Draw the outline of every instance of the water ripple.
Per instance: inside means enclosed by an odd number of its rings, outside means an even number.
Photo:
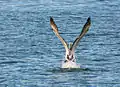
[[[58,87],[56,86],[65,87],[97,87],[95,86],[104,87],[112,87],[114,86],[119,87],[120,78],[119,77],[120,70],[119,68],[120,64],[119,60],[120,56],[119,40],[120,36],[120,27],[119,22],[120,14],[119,16],[120,10],[120,5],[119,0],[109,0],[111,1],[105,0],[82,0],[78,1],[70,0],[52,0],[48,1],[48,0],[44,1],[38,0],[28,0],[24,1],[18,0],[1,0],[0,3],[0,45],[0,87]],[[68,43],[73,42],[80,33],[84,24],[90,15],[92,21],[91,26],[85,37],[82,38],[76,51],[77,62],[81,64],[86,69],[70,70],[64,70],[60,68],[61,62],[64,58],[65,50],[62,44],[53,32],[50,26],[49,19],[51,15],[54,18],[59,30],[60,34]]]

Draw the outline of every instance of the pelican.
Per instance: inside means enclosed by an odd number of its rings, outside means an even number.
[[[87,21],[84,25],[80,34],[79,35],[72,44],[71,43],[69,47],[67,43],[60,35],[57,27],[57,26],[54,21],[52,17],[50,17],[50,24],[52,29],[55,34],[60,40],[65,48],[66,51],[64,60],[62,62],[61,68],[81,68],[81,66],[80,65],[76,63],[75,52],[75,50],[78,45],[78,44],[83,36],[86,34],[89,29],[89,28],[91,24],[91,20],[89,16],[87,20]]]

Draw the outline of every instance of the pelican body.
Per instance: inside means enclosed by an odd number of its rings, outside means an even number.
[[[89,29],[89,28],[91,24],[91,20],[89,16],[87,20],[87,21],[83,27],[81,33],[80,34],[75,40],[72,44],[71,43],[69,47],[67,43],[62,37],[61,37],[58,31],[58,29],[52,17],[50,17],[50,24],[53,30],[53,31],[55,34],[60,40],[65,48],[66,51],[64,60],[62,62],[61,68],[80,68],[80,65],[76,63],[75,53],[75,49],[83,36],[84,36]]]

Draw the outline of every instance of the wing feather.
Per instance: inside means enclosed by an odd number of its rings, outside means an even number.
[[[55,23],[52,17],[50,17],[50,24],[55,34],[60,40],[64,46],[66,50],[68,50],[68,46],[66,41],[61,37],[58,31],[57,25]]]
[[[82,37],[86,34],[89,29],[89,28],[91,24],[91,20],[89,16],[87,20],[87,21],[83,27],[81,32],[79,36],[77,37],[73,43],[72,48],[71,46],[70,50],[75,50],[75,49],[77,46]]]

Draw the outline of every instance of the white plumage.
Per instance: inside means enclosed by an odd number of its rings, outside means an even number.
[[[65,63],[64,62],[63,60],[61,68],[80,68],[80,65],[76,64],[76,62],[69,61]]]

